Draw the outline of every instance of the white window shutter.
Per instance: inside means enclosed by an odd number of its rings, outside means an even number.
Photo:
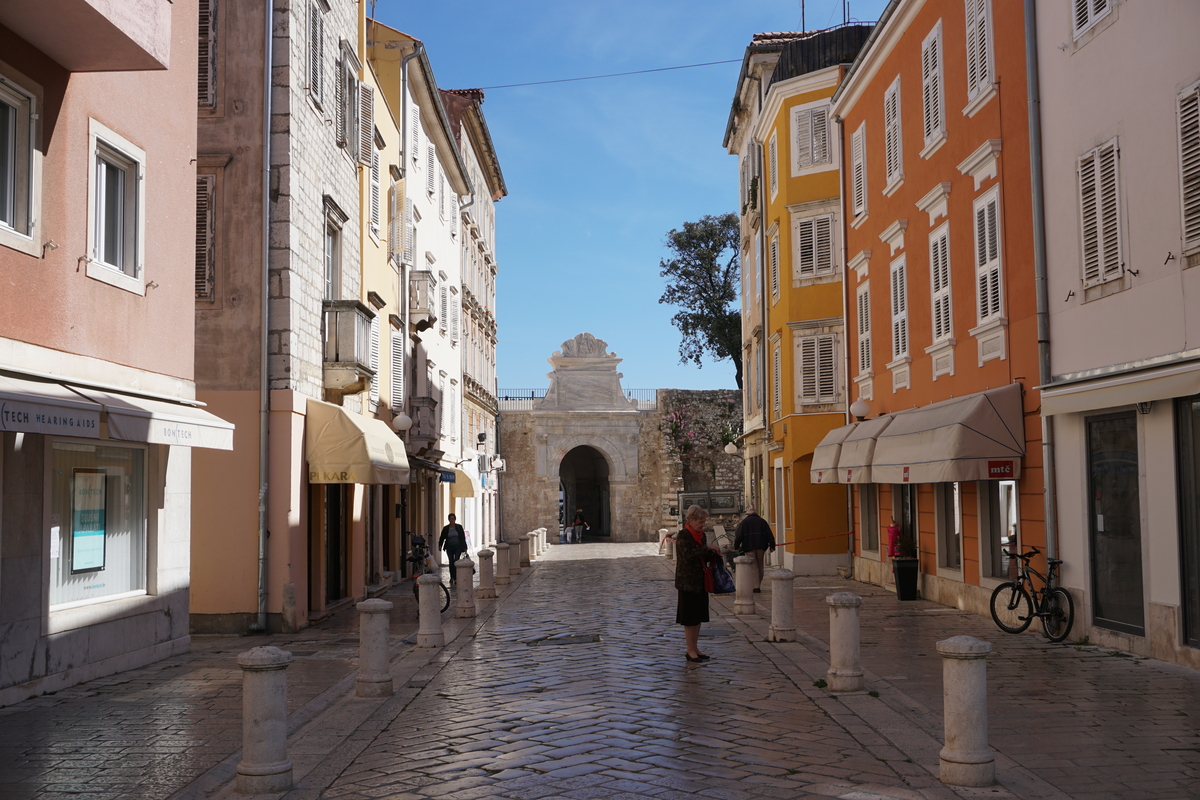
[[[940,27],[935,27],[926,40],[922,52],[922,96],[924,125],[924,139],[927,144],[943,133],[942,109],[942,67]]]
[[[990,37],[988,11],[989,0],[966,0],[967,81],[969,98],[973,98],[980,92],[991,84],[990,68],[991,70]]]
[[[769,267],[770,271],[771,291],[773,297],[778,298],[780,289],[779,270],[779,247],[778,238],[776,237],[771,239],[769,256],[770,262]]]
[[[871,364],[870,309],[869,288],[865,288],[858,294],[857,303],[857,321],[859,352],[859,373],[869,372],[872,368]]]
[[[781,412],[781,352],[779,344],[777,342],[773,348],[773,406],[777,417]]]
[[[457,236],[459,224],[459,215],[460,217],[457,195],[451,192],[449,196],[451,231],[451,236]]]
[[[411,143],[410,148],[411,158],[414,164],[419,164],[420,142],[420,109],[414,101],[411,106]]]
[[[798,251],[798,272],[800,277],[810,277],[816,274],[816,267],[815,218],[797,220],[796,226],[796,239]]]
[[[818,337],[806,337],[800,340],[799,368],[800,378],[800,397],[802,402],[817,402],[819,396]]]
[[[908,354],[907,307],[906,269],[905,262],[900,261],[892,267],[891,274],[892,328],[893,358],[897,359]]]
[[[930,260],[933,301],[933,341],[939,341],[951,336],[951,310],[950,277],[948,258],[948,233],[943,231],[930,239]]]
[[[388,197],[389,201],[388,224],[388,251],[389,257],[394,263],[399,264],[403,248],[402,243],[402,221],[398,213],[399,207],[399,185],[393,180],[390,185]]]
[[[337,62],[337,68],[335,92],[335,118],[336,140],[339,146],[345,147],[347,143],[348,114],[346,90],[348,77],[348,70],[344,56],[339,55]]]
[[[795,132],[794,141],[794,164],[797,169],[813,165],[812,138],[812,117],[809,109],[796,109],[793,114],[793,128]]]
[[[814,253],[815,273],[820,274],[828,274],[834,272],[834,256],[832,234],[832,217],[826,216],[814,219]]]
[[[439,380],[439,392],[437,409],[438,413],[438,426],[439,436],[444,436],[446,433],[446,427],[445,423],[446,417],[445,408],[447,400],[444,378]]]
[[[884,96],[885,148],[887,180],[889,184],[902,177],[901,138],[900,121],[900,97],[899,80],[898,77]]]
[[[448,410],[449,418],[449,433],[451,438],[457,438],[457,420],[458,416],[457,407],[457,389],[453,384],[450,388],[449,406]]]
[[[1186,251],[1200,246],[1200,87],[1193,87],[1178,100],[1182,202],[1183,247]]]
[[[196,182],[195,297],[200,300],[213,300],[215,284],[214,241],[215,226],[214,207],[215,174],[198,174]]]
[[[377,165],[377,158],[371,155],[375,153],[374,140],[374,124],[373,120],[374,88],[362,82],[358,84],[359,96],[359,162],[365,165],[371,165],[373,158]]]
[[[431,143],[427,145],[426,171],[427,169],[426,182],[426,189],[429,195],[433,196],[436,188],[435,184],[436,178],[436,154],[434,145]]]
[[[858,216],[866,211],[866,181],[865,158],[865,124],[859,127],[852,136],[851,147],[851,185],[853,204],[853,215]]]
[[[447,287],[443,284],[440,288],[440,301],[439,330],[444,333],[448,330],[448,292]]]
[[[380,397],[380,342],[381,334],[379,312],[371,319],[369,365],[375,373],[370,385],[370,409],[373,413],[378,405]]]
[[[837,387],[836,358],[836,338],[832,335],[817,337],[817,385],[816,389],[818,402],[835,402],[838,396]]]
[[[310,3],[309,10],[310,19],[309,30],[310,39],[308,52],[309,90],[319,103],[323,101],[323,45],[324,41],[323,24],[323,14],[316,1]]]
[[[380,158],[379,152],[374,146],[373,140],[370,149],[371,156],[370,207],[370,225],[372,233],[378,238],[381,231],[381,191]]]
[[[778,187],[778,172],[777,133],[773,132],[769,141],[769,170],[770,190],[772,198],[776,194]]]
[[[411,197],[404,197],[404,217],[403,226],[404,230],[403,245],[403,262],[411,266],[416,264],[415,257],[416,253],[415,246],[415,223],[413,209],[413,203]]]
[[[812,164],[830,163],[828,120],[828,108],[820,108],[812,110],[811,114],[812,144]]]
[[[451,328],[450,332],[452,342],[457,343],[459,339],[459,319],[460,307],[458,302],[452,302],[450,311],[451,323]]]
[[[403,408],[404,362],[404,337],[403,332],[389,326],[390,336],[389,348],[390,360],[390,376],[389,403],[393,411],[397,412]]]
[[[976,205],[975,234],[976,267],[977,275],[977,299],[979,320],[983,321],[999,315],[1002,307],[1000,279],[999,240],[999,220],[998,197],[994,193]]]

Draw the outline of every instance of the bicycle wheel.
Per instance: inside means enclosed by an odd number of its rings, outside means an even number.
[[[1069,592],[1063,587],[1055,587],[1048,594],[1043,605],[1041,616],[1043,627],[1043,634],[1052,642],[1061,642],[1067,637],[1072,627],[1074,614],[1073,599]]]
[[[1010,633],[1021,633],[1030,626],[1033,617],[1031,597],[1020,582],[1006,582],[996,587],[992,594],[990,606],[992,618],[1001,630]]]
[[[443,603],[441,607],[441,611],[444,612],[449,608],[451,601],[450,591],[444,583],[439,583],[438,585],[443,596]]]

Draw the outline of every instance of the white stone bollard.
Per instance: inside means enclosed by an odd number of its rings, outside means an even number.
[[[527,533],[519,537],[520,554],[520,567],[528,567],[532,565],[531,552],[531,544],[532,534]]]
[[[286,670],[293,660],[292,654],[271,646],[260,646],[240,654],[236,659],[243,672],[243,756],[236,769],[236,792],[243,794],[262,794],[284,792],[293,787],[292,765],[286,754],[287,722],[286,691]]]
[[[390,612],[393,608],[393,603],[380,599],[368,599],[356,605],[360,613],[359,626],[360,649],[359,654],[359,674],[356,681],[356,695],[360,697],[387,697],[393,695],[393,681],[390,672],[389,642]]]
[[[860,609],[863,598],[848,592],[840,592],[826,597],[830,610],[830,666],[827,672],[828,685],[831,692],[857,692],[863,689],[863,673],[860,648]]]
[[[440,580],[438,576],[430,574],[423,574],[417,578],[419,601],[419,626],[416,646],[420,648],[436,648],[444,646],[445,640],[441,620],[441,593],[439,589]]]
[[[495,583],[499,586],[507,585],[511,583],[509,563],[511,548],[506,542],[498,542],[495,546],[496,554],[496,570]]]
[[[538,541],[539,555],[543,554],[548,551],[547,528],[543,527],[538,529]]]
[[[476,615],[474,577],[474,563],[467,557],[462,557],[455,565],[457,572],[457,594],[455,612],[455,618],[471,618]]]
[[[475,595],[481,599],[488,599],[497,597],[495,585],[493,558],[493,550],[483,549],[478,552],[480,568],[480,581]]]
[[[664,554],[668,561],[674,561],[674,548],[675,542],[674,538],[666,528],[659,529],[660,541],[660,553]]]
[[[986,659],[991,650],[989,643],[964,635],[937,642],[937,649],[943,660],[944,718],[945,747],[940,752],[940,781],[949,785],[976,787],[989,786],[995,784],[995,755],[988,742]]]
[[[772,613],[771,622],[768,632],[768,640],[775,642],[791,642],[796,640],[796,629],[794,621],[794,609],[793,582],[796,576],[794,572],[784,569],[768,571],[767,576],[770,582],[770,590],[772,594]]]
[[[508,561],[510,577],[515,577],[521,574],[522,568],[521,561],[522,551],[519,537],[515,543],[510,544],[509,558]]]
[[[757,577],[755,558],[745,555],[734,558],[735,568],[735,596],[734,611],[737,616],[754,615],[756,611],[753,596],[754,583]]]

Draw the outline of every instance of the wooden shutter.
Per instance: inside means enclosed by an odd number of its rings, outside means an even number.
[[[995,193],[977,204],[975,214],[977,289],[978,310],[980,322],[998,315],[1001,310],[1000,264],[999,255],[998,197]]]
[[[443,284],[440,288],[440,309],[439,330],[444,333],[448,328],[448,292],[447,287]]]
[[[452,342],[457,343],[459,339],[459,322],[460,304],[452,299],[450,311],[451,326],[450,333]]]
[[[371,231],[378,237],[381,231],[381,191],[380,158],[379,150],[374,147],[373,140],[370,147],[371,157],[370,165],[371,169],[370,178],[370,221]]]
[[[836,358],[836,337],[832,335],[817,337],[817,399],[821,402],[835,402],[838,396],[837,387]]]
[[[870,294],[869,288],[865,287],[857,296],[857,321],[859,356],[859,372],[864,374],[870,371],[872,367],[871,354]]]
[[[393,263],[399,264],[402,256],[403,247],[402,243],[403,239],[402,220],[398,213],[399,207],[399,186],[394,179],[390,185],[388,197],[389,197],[388,216],[389,223],[388,230],[388,254]]]
[[[1074,0],[1074,32],[1076,36],[1090,27],[1108,12],[1110,8],[1109,0]]]
[[[419,164],[420,126],[420,109],[414,101],[411,106],[411,112],[410,116],[411,122],[411,158],[414,164]]]
[[[948,258],[948,231],[944,230],[930,238],[930,261],[933,302],[933,338],[935,342],[947,338],[951,335],[951,311],[950,274]]]
[[[795,130],[794,145],[795,154],[794,161],[796,168],[802,168],[811,166],[813,162],[812,141],[812,118],[809,109],[797,109],[794,113],[793,125]]]
[[[426,184],[426,189],[431,198],[435,192],[436,168],[436,154],[434,145],[430,142],[427,146],[426,171],[427,169]]]
[[[323,101],[323,48],[324,44],[323,17],[321,10],[317,2],[311,2],[309,8],[310,21],[309,28],[308,67],[309,91],[319,104]]]
[[[451,236],[457,236],[458,232],[460,214],[457,199],[457,195],[451,192],[448,199],[450,208]]]
[[[770,189],[772,198],[776,194],[778,186],[778,169],[777,146],[777,133],[773,132],[769,141],[769,171]]]
[[[1117,162],[1118,153],[1117,140],[1113,139],[1081,156],[1078,167],[1080,191],[1083,274],[1085,286],[1096,285],[1120,276],[1123,272],[1120,243],[1119,194]]]
[[[924,127],[924,139],[927,144],[943,133],[942,108],[942,66],[940,24],[927,37],[922,50],[922,96]]]
[[[1200,87],[1192,87],[1179,100],[1179,122],[1182,206],[1183,247],[1185,251],[1200,246]]]
[[[773,406],[777,416],[781,413],[781,352],[779,344],[777,342],[773,347]]]
[[[988,19],[988,0],[966,0],[966,35],[968,96],[972,98],[991,83],[990,70],[990,41]]]
[[[415,223],[413,211],[413,203],[411,197],[404,197],[404,222],[403,261],[409,265],[415,265]]]
[[[816,402],[819,396],[818,381],[818,337],[804,337],[800,342],[798,364],[800,376],[800,396],[801,402]]]
[[[394,412],[401,410],[403,406],[404,367],[404,336],[402,331],[389,326],[390,381],[389,396],[389,403]]]
[[[811,277],[816,275],[832,273],[833,266],[832,218],[827,216],[797,220],[796,226],[796,237],[798,253],[798,272],[800,277]]]
[[[865,159],[865,124],[859,127],[852,136],[851,147],[851,186],[853,201],[853,215],[858,216],[866,211],[866,182]]]
[[[380,397],[380,370],[381,338],[380,317],[377,309],[376,316],[371,319],[370,330],[369,357],[369,366],[376,374],[371,380],[369,397],[370,401],[370,408],[372,412],[377,408]]]
[[[437,193],[437,199],[440,219],[446,219],[446,184],[444,170],[438,170]]]
[[[811,110],[812,150],[812,164],[830,163],[830,158],[828,141],[829,137],[828,128],[828,108],[820,108]]]
[[[217,0],[198,0],[198,105],[202,108],[211,108],[215,106],[215,96],[216,12]]]
[[[773,237],[770,243],[769,264],[772,296],[778,299],[779,293],[779,254],[778,237]]]
[[[214,208],[215,175],[209,174],[198,174],[196,180],[195,299],[210,301],[214,299],[215,279],[214,246],[215,221]]]
[[[445,424],[445,408],[446,402],[445,379],[439,379],[439,392],[437,408],[438,418],[438,428],[439,436],[444,436],[446,431]]]
[[[359,162],[366,166],[374,165],[377,170],[377,156],[372,156],[376,151],[374,146],[375,142],[374,132],[373,111],[374,88],[362,82],[358,82],[359,98]],[[375,226],[378,227],[378,219]]]
[[[347,147],[348,125],[349,125],[346,90],[348,75],[347,65],[344,57],[338,57],[335,92],[335,124],[337,144],[342,147]]]
[[[906,266],[904,261],[900,259],[891,269],[892,340],[893,346],[893,358],[897,359],[908,354],[907,309]]]
[[[885,94],[884,101],[885,147],[887,181],[889,184],[902,177],[900,114],[900,92],[898,77]]]

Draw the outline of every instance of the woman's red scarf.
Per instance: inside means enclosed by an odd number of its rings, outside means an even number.
[[[685,528],[691,535],[697,545],[703,545],[705,536],[702,530],[698,531],[692,527],[690,523],[686,523]]]

